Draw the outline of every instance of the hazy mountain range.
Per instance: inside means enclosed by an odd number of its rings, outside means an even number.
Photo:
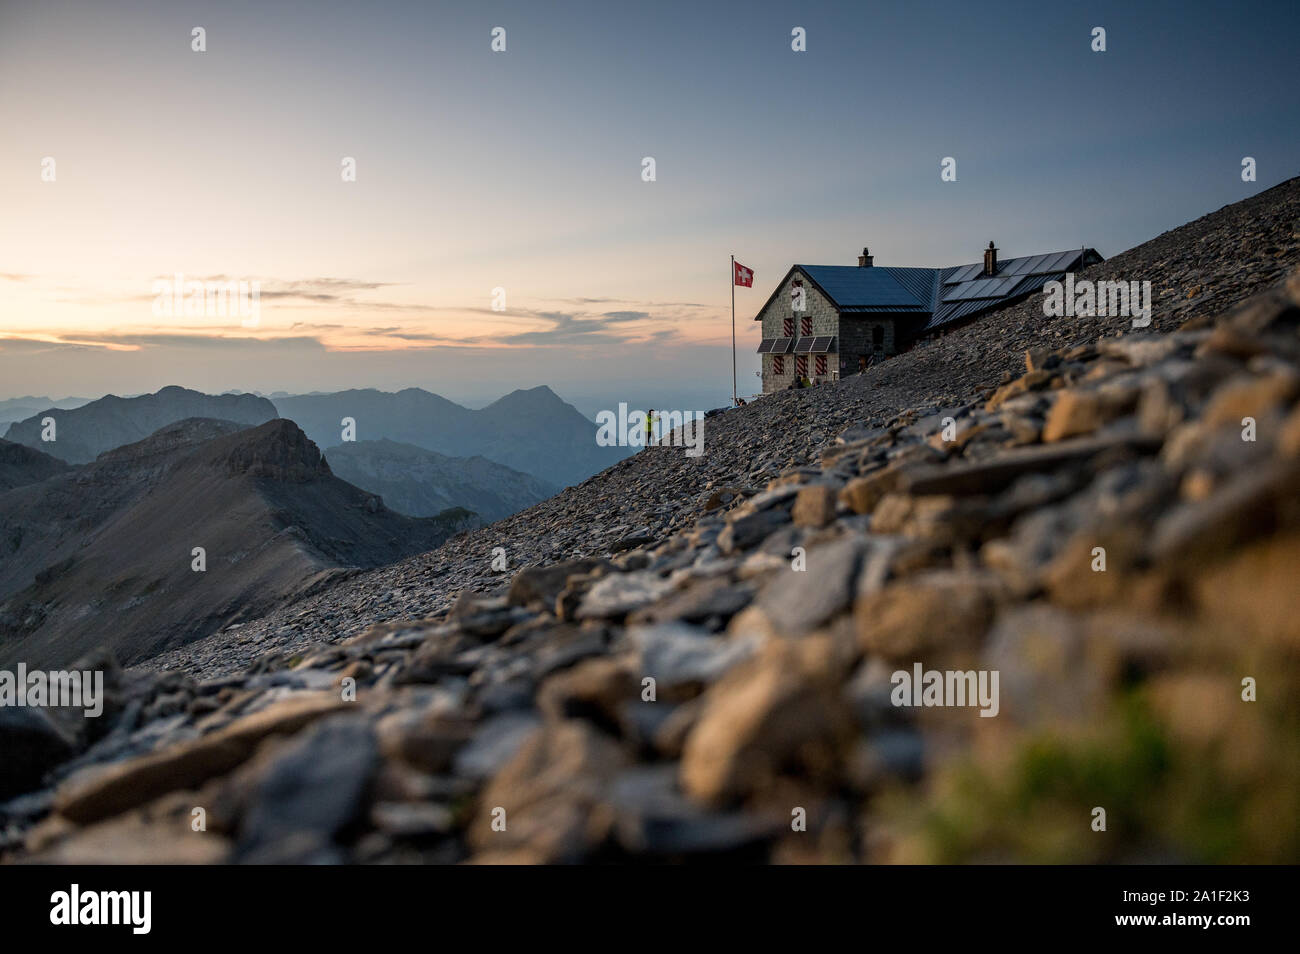
[[[504,518],[555,494],[558,488],[527,474],[478,456],[467,458],[450,457],[412,445],[383,439],[351,442],[329,448],[324,452],[333,472],[342,479],[380,495],[389,508],[414,517],[431,516],[454,506],[469,508],[487,523]]]
[[[629,455],[629,449],[596,445],[596,425],[546,386],[512,392],[484,408],[473,411],[425,390],[413,388],[393,393],[369,389],[279,398],[274,403],[280,415],[294,420],[322,448],[340,444],[343,418],[355,420],[357,441],[387,439],[455,457],[484,457],[559,487],[574,485]]]
[[[9,426],[0,447],[0,665],[19,660],[46,665],[67,664],[94,647],[111,647],[124,662],[139,660],[263,613],[286,600],[341,573],[382,565],[436,547],[455,532],[508,516],[556,493],[560,481],[578,482],[625,452],[596,446],[594,425],[547,388],[516,392],[474,412],[425,391],[357,391],[270,399],[250,394],[210,395],[172,385],[152,394],[129,397],[108,396],[74,407],[45,406]],[[344,417],[354,418],[357,440],[339,443]],[[194,548],[203,548],[205,567],[194,570]]]
[[[218,419],[248,426],[261,424],[278,416],[275,407],[270,401],[250,394],[214,396],[176,386],[167,386],[156,393],[127,398],[109,395],[74,409],[48,408],[10,425],[5,439],[29,446],[70,463],[88,463],[105,451],[144,439],[166,425],[189,418]],[[54,420],[55,440],[41,440],[46,416]]]
[[[169,423],[196,416],[253,426],[281,416],[293,420],[322,449],[343,444],[344,418],[354,421],[356,442],[387,440],[419,447],[446,457],[481,457],[536,478],[553,488],[576,484],[627,456],[630,449],[601,447],[595,441],[596,425],[546,387],[515,391],[482,409],[472,410],[419,388],[385,392],[371,389],[281,397],[271,400],[251,394],[210,395],[171,385],[155,393],[126,398],[110,395],[74,408],[44,407],[11,424],[4,437],[70,463],[88,463],[104,451],[142,439]],[[43,418],[54,418],[56,441],[42,441]]]
[[[71,397],[56,399],[34,396],[23,396],[0,400],[0,425],[6,424],[33,416],[46,409],[69,409],[81,406],[90,402],[90,398]]]

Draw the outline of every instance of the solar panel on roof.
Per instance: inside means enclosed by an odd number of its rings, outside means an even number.
[[[1065,271],[1073,259],[1077,256],[1077,252],[1070,251],[1068,252],[1056,253],[1044,256],[1045,261],[1040,269],[1040,273],[1048,273]]]
[[[1055,270],[1064,271],[1077,267],[1082,253],[1081,250],[1072,250],[1061,255]]]
[[[766,339],[761,341],[756,352],[762,354],[771,353],[773,347],[777,339]]]
[[[1008,277],[1000,278],[996,280],[991,290],[992,294],[998,296],[1004,296],[1010,293],[1013,288],[1023,280],[1020,276],[1010,276]]]
[[[1011,261],[1008,266],[1002,274],[1009,276],[1021,276],[1028,273],[1034,257],[1030,256],[1028,257],[1022,257]]]
[[[782,354],[790,352],[793,342],[792,338],[787,337],[775,340],[772,351],[773,354]]]
[[[826,353],[830,348],[831,342],[834,340],[832,336],[819,336],[814,339],[812,348],[812,352],[817,353]]]
[[[1046,274],[1050,273],[1054,270],[1053,265],[1061,253],[1050,253],[1038,256],[1031,274]]]
[[[1023,274],[1037,274],[1042,272],[1044,264],[1056,256],[1052,254],[1039,254],[1031,257],[1026,268],[1024,270]]]
[[[795,347],[795,353],[811,353],[815,339],[811,337],[805,337],[797,340]]]

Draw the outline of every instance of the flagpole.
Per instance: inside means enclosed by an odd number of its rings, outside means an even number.
[[[732,356],[733,372],[733,408],[737,403],[736,356],[735,317],[735,264],[734,253],[731,256],[731,273],[730,277],[731,291],[731,323],[733,352]]]

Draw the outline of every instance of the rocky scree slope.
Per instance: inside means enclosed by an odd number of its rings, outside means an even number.
[[[550,517],[554,535],[527,548],[508,522],[455,539],[434,554],[342,583],[261,624],[253,647],[224,632],[190,658],[195,674],[115,673],[112,714],[83,738],[49,720],[66,757],[26,770],[42,782],[0,807],[9,860],[548,862],[706,859],[773,861],[1292,861],[1300,857],[1295,807],[1300,791],[1296,561],[1300,554],[1300,273],[1220,319],[1194,312],[1177,331],[1101,336],[1027,348],[1019,371],[968,396],[960,377],[945,376],[956,402],[893,411],[868,409],[906,393],[862,381],[775,397],[713,420],[701,461],[657,448],[515,519]],[[976,708],[905,708],[891,703],[891,673],[914,666],[1001,673],[999,716],[983,719]],[[979,343],[975,329],[905,357],[920,388],[946,347]],[[537,565],[494,575],[489,571],[493,539],[536,557]],[[1292,223],[1277,247],[1293,259],[1300,236]],[[1091,831],[1091,809],[1108,808],[1108,835]],[[208,832],[189,830],[192,807],[208,809]],[[1258,681],[1256,701],[1242,701],[1243,679]],[[283,645],[241,668],[242,653]],[[841,426],[832,399],[856,405]],[[448,606],[442,588],[465,581]]]
[[[463,591],[447,613],[373,625],[353,638],[262,658],[245,673],[214,679],[113,671],[110,715],[79,738],[52,717],[41,728],[50,744],[11,750],[62,753],[59,765],[19,766],[38,788],[0,805],[9,860],[203,862],[574,862],[724,858],[752,861],[1296,861],[1300,848],[1294,805],[1300,794],[1300,671],[1294,567],[1300,545],[1300,274],[1215,325],[1197,320],[1176,333],[1122,336],[1026,356],[1026,372],[943,420],[908,413],[882,426],[850,429],[823,449],[816,464],[787,467],[755,495],[715,489],[689,530],[613,553],[518,571],[499,595]],[[999,672],[998,717],[984,719],[974,707],[914,709],[893,704],[891,673],[912,668]],[[1108,809],[1108,838],[1090,825],[1094,805]],[[190,830],[192,808],[206,808],[208,831]],[[1261,691],[1243,702],[1243,680],[1252,677]]]
[[[728,504],[757,492],[787,467],[816,466],[820,456],[846,429],[884,426],[906,412],[918,419],[972,404],[1005,379],[1023,371],[1026,350],[1094,343],[1099,336],[1124,334],[1132,325],[1128,318],[1043,318],[1040,295],[832,386],[773,394],[744,408],[709,417],[705,429],[705,454],[687,459],[679,449],[655,448],[630,457],[586,481],[486,529],[454,539],[437,551],[358,577],[244,627],[230,639],[218,636],[150,663],[154,668],[178,668],[199,676],[236,672],[264,652],[287,651],[311,642],[347,638],[376,622],[445,612],[462,588],[487,593],[504,582],[492,568],[495,547],[505,548],[511,570],[573,558],[617,553],[690,527],[709,502]],[[1152,281],[1153,331],[1170,330],[1193,318],[1207,318],[1280,281],[1300,260],[1300,179],[1294,179],[1184,225],[1081,273],[1079,278]]]

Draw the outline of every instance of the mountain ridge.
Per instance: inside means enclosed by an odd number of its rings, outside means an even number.
[[[560,397],[547,385],[515,390],[482,409],[468,409],[422,388],[408,388],[394,393],[362,388],[322,395],[300,395],[274,400],[279,415],[295,420],[314,441],[324,448],[341,444],[343,418],[355,420],[357,441],[386,438],[452,457],[469,458],[480,456],[555,486],[574,485],[629,454],[629,449],[600,447],[596,442],[597,426]]]
[[[256,425],[278,416],[271,401],[250,394],[230,395],[210,395],[176,385],[168,385],[153,393],[126,398],[110,394],[73,409],[49,408],[23,420],[11,423],[4,437],[8,440],[26,445],[73,464],[91,463],[101,452],[144,439],[169,424],[189,418],[222,419],[245,425]],[[43,441],[43,420],[48,417],[54,420],[54,440]]]
[[[94,463],[0,495],[0,546],[7,550],[0,579],[0,663],[66,664],[93,648],[110,648],[123,660],[137,660],[206,635],[236,620],[260,616],[292,594],[340,572],[376,566],[434,546],[478,520],[466,510],[418,519],[393,513],[377,497],[334,476],[317,448],[293,422],[278,418],[248,429],[225,421],[191,419],[172,423],[145,440],[102,454]],[[203,550],[200,571],[195,572],[196,547]]]
[[[429,516],[453,506],[461,506],[473,511],[489,523],[510,515],[557,492],[557,488],[529,475],[478,455],[467,458],[450,457],[412,445],[381,438],[377,440],[351,442],[326,448],[324,453],[335,473],[352,484],[380,495],[391,509],[412,516]]]

